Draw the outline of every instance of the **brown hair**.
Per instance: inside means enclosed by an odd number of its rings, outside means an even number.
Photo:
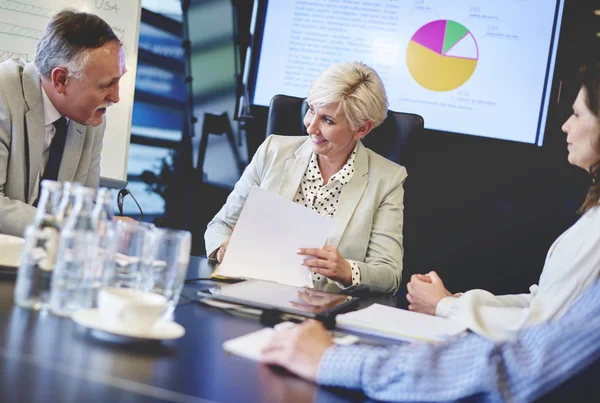
[[[585,90],[585,101],[588,108],[592,111],[596,118],[600,120],[600,62],[590,65],[585,65],[581,67],[578,73],[578,82],[582,90]],[[589,168],[589,172],[592,177],[593,182],[589,189],[585,199],[577,213],[583,214],[600,203],[600,160]],[[600,132],[592,145],[596,151],[600,156]]]

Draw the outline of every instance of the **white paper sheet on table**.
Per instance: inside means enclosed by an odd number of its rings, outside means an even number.
[[[258,187],[254,187],[251,191],[237,222],[229,242],[225,256],[219,268],[219,276],[267,280],[295,286],[311,286],[309,270],[300,263],[305,257],[297,254],[297,248],[323,248],[332,229],[334,220],[323,216],[312,210]]]
[[[268,327],[227,341],[222,344],[225,351],[231,354],[235,354],[255,361],[260,361],[262,349],[267,345],[278,330],[292,327],[296,324],[289,322],[281,322],[273,328]],[[358,337],[354,335],[346,335],[333,337],[333,342],[339,345],[348,345],[353,344],[359,341]]]

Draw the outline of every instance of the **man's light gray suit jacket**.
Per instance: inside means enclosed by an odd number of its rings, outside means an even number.
[[[359,287],[376,291],[393,293],[397,291],[401,281],[403,250],[402,242],[403,214],[403,184],[407,176],[405,168],[388,160],[359,143],[355,159],[355,174],[343,188],[335,215],[335,224],[327,243],[336,246],[344,258],[356,261],[361,269],[361,283]],[[286,136],[270,135],[260,147],[222,208],[209,224],[205,235],[206,249],[209,254],[231,235],[231,229],[236,223],[243,206],[253,186],[258,186],[291,200],[297,192],[312,154],[310,140],[305,136]],[[319,288],[331,289],[332,283],[326,284],[314,285]]]
[[[0,64],[0,233],[23,236],[25,228],[34,218],[36,210],[32,205],[38,196],[38,191],[35,184],[41,165],[45,136],[45,124],[41,83],[39,75],[33,63],[26,63],[22,60],[10,59]],[[105,124],[96,128],[79,124],[70,120],[65,147],[57,180],[78,182],[88,187],[97,187],[99,182],[100,164],[100,156]]]

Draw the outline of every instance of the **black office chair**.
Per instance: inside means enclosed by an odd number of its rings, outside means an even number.
[[[365,146],[396,163],[402,163],[403,158],[402,153],[408,138],[423,130],[424,124],[423,118],[416,114],[388,111],[388,116],[383,122],[362,140]],[[285,95],[275,95],[272,99],[269,107],[266,132],[267,136],[271,134],[290,135],[307,135],[303,122],[303,118],[306,113],[308,106],[305,98],[294,97]]]

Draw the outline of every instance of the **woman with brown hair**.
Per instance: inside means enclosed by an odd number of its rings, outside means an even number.
[[[407,286],[408,292],[409,310],[448,318],[467,327],[480,335],[496,340],[512,339],[520,329],[557,318],[563,314],[581,294],[588,287],[597,279],[600,268],[600,177],[600,63],[590,66],[584,66],[579,70],[580,89],[573,106],[573,113],[561,128],[567,134],[568,162],[589,172],[593,182],[579,211],[582,217],[555,241],[548,253],[538,285],[531,286],[528,294],[496,296],[484,290],[472,290],[459,294],[449,292],[436,272],[413,275]]]

